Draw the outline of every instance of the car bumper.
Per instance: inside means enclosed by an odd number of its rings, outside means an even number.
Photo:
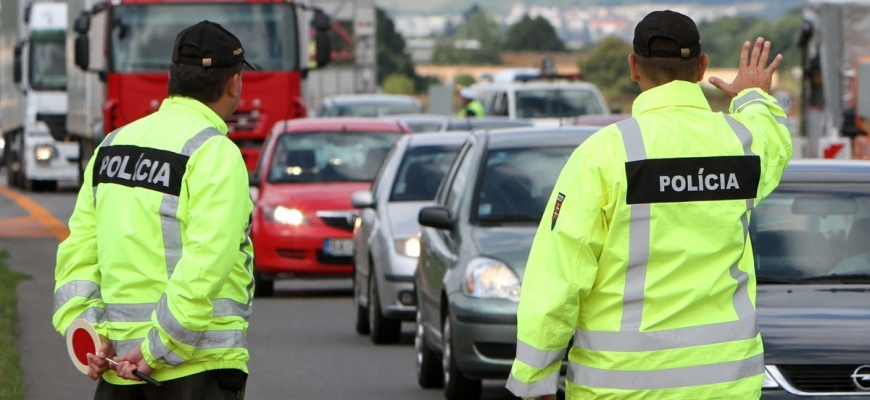
[[[391,319],[397,319],[405,321],[411,321],[415,320],[416,298],[414,294],[414,273],[418,259],[391,253],[386,265],[375,270],[378,275],[380,302],[384,316]]]
[[[324,250],[324,242],[328,239],[352,239],[352,232],[326,226],[315,226],[305,225],[298,227],[285,226],[269,222],[265,222],[260,228],[256,230],[252,238],[255,249],[255,263],[257,270],[266,280],[278,276],[309,275],[313,276],[322,275],[329,275],[350,276],[353,272],[353,256],[334,256],[327,254]]]
[[[507,300],[497,299],[477,299],[454,293],[450,298],[450,316],[454,334],[454,356],[460,369],[467,377],[482,379],[504,379],[508,377],[515,357],[517,336],[516,317],[517,304]]]

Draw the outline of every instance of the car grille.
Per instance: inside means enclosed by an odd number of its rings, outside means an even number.
[[[255,130],[257,123],[260,118],[260,113],[258,110],[250,111],[244,111],[238,110],[228,118],[226,122],[230,133],[239,132],[247,132]]]
[[[51,136],[57,141],[64,141],[69,138],[69,135],[66,128],[66,114],[37,114],[36,120],[44,122],[48,126]]]
[[[777,367],[786,379],[797,389],[801,391],[810,393],[817,392],[863,392],[856,387],[851,377],[860,365],[777,365]]]
[[[481,342],[475,342],[475,346],[478,352],[483,356],[492,359],[513,360],[516,356],[516,345],[514,344],[493,343]]]
[[[320,211],[315,214],[328,226],[352,232],[354,227],[354,223],[357,213],[353,211]]]
[[[352,256],[333,256],[325,254],[322,250],[317,250],[316,254],[319,264],[332,265],[343,265],[341,266],[350,265],[354,265],[354,260]]]

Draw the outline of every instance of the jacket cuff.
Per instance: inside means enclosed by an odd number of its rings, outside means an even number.
[[[731,113],[736,113],[741,111],[748,105],[760,102],[767,102],[766,106],[775,105],[773,106],[778,106],[776,99],[767,94],[759,88],[749,88],[742,91],[732,99],[729,109]]]

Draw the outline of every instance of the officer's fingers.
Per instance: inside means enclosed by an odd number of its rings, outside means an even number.
[[[749,57],[750,43],[748,40],[747,42],[745,42],[743,47],[741,51],[739,68],[743,68],[747,66],[748,66],[749,61]]]
[[[756,40],[753,46],[752,51],[749,62],[749,68],[756,68],[758,64],[759,58],[762,50],[764,39],[760,37],[756,39]]]
[[[771,43],[768,41],[764,41],[762,50],[757,67],[757,68],[761,69],[765,69],[768,64],[769,56],[771,47]]]
[[[719,89],[725,91],[728,84],[726,83],[721,79],[717,77],[712,77],[708,80],[710,84]]]
[[[772,75],[781,63],[783,58],[782,54],[778,54],[773,60],[770,65],[766,70],[768,74]]]

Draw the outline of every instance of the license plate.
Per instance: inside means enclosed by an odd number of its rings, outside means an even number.
[[[324,253],[331,256],[336,256],[341,257],[352,256],[354,251],[354,245],[352,240],[348,239],[328,239],[324,241]]]

